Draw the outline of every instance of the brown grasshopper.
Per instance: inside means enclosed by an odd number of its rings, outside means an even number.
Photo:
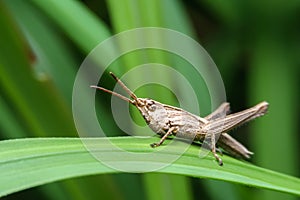
[[[216,144],[230,154],[236,157],[248,159],[253,153],[229,135],[226,132],[240,125],[263,115],[267,112],[268,104],[267,102],[262,102],[251,108],[233,114],[227,115],[230,108],[229,103],[223,103],[211,114],[203,118],[188,112],[183,109],[163,104],[157,101],[147,98],[139,98],[129,89],[110,71],[110,74],[122,87],[130,96],[132,100],[122,95],[101,87],[95,86],[90,86],[92,87],[112,94],[132,104],[139,110],[149,127],[156,133],[163,136],[158,143],[151,144],[151,147],[158,147],[165,141],[167,137],[171,135],[187,139],[191,139],[195,141],[199,141],[203,142],[205,138],[208,138],[209,147],[220,166],[223,165],[222,159],[216,154]],[[218,139],[216,143],[216,138]]]

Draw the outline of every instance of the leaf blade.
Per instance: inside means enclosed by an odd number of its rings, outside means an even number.
[[[7,140],[0,142],[0,174],[1,178],[0,183],[0,196],[2,196],[28,188],[63,179],[81,176],[98,174],[117,173],[117,171],[102,164],[94,158],[85,148],[82,143],[83,139],[75,138],[30,138],[26,139]],[[221,167],[215,163],[213,157],[210,155],[202,159],[198,158],[199,148],[195,145],[191,145],[188,150],[174,163],[157,172],[183,175],[201,178],[208,178],[232,182],[294,194],[300,196],[300,179],[276,172],[258,167],[223,155],[225,166]],[[96,150],[109,152],[107,144],[108,140],[113,142],[123,149],[136,152],[153,152],[154,150],[149,148],[149,144],[158,139],[156,138],[112,137],[114,138],[92,138],[83,140],[89,140],[96,144],[101,144],[101,148]],[[147,161],[147,164],[152,164],[163,163],[163,160],[159,159],[151,163]],[[125,156],[122,161],[129,162]],[[171,151],[166,154],[175,154]],[[132,163],[137,164],[133,160]],[[42,150],[36,151],[40,148]]]

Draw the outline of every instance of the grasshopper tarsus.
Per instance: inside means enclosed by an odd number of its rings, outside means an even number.
[[[158,134],[164,135],[158,143],[149,144],[152,148],[160,146],[168,136],[172,135],[188,139],[193,138],[198,141],[203,141],[207,135],[212,140],[207,142],[210,144],[210,149],[220,166],[222,166],[223,162],[216,152],[216,144],[232,155],[243,158],[249,158],[253,153],[229,135],[226,132],[238,126],[263,115],[267,112],[268,106],[268,102],[262,102],[250,108],[240,112],[228,115],[230,108],[229,103],[224,103],[212,113],[204,118],[197,116],[182,109],[167,105],[161,103],[148,98],[139,98],[116,76],[111,71],[110,74],[131,98],[131,99],[115,92],[96,86],[90,86],[92,87],[109,93],[122,99],[135,106],[140,112],[151,129]],[[215,138],[219,133],[219,139],[217,142]]]
[[[218,160],[219,166],[223,166],[223,162],[220,158],[220,160]]]
[[[214,156],[218,162],[221,167],[223,165],[223,161],[222,160],[218,155],[216,152],[216,146],[215,135],[212,135],[211,138],[211,147],[210,147],[212,152]]]
[[[158,143],[155,143],[149,145],[152,147],[152,148],[160,146],[167,138],[169,136],[174,132],[176,132],[177,128],[175,127],[171,127],[167,132],[167,134],[166,132]]]
[[[154,143],[150,144],[151,147],[154,148],[159,146],[158,143]]]
[[[220,166],[223,166],[223,162],[221,158],[220,158],[216,152],[216,149],[214,148],[212,148],[212,152],[215,158]]]

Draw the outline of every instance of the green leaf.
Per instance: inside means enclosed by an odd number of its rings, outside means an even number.
[[[108,148],[112,141],[116,145],[121,149],[137,153],[150,153],[158,150],[149,147],[149,144],[158,140],[158,138],[113,137],[114,138],[89,138],[85,139],[73,138],[31,138],[0,141],[0,196],[2,196],[25,189],[55,181],[73,177],[97,174],[118,173],[115,169],[109,168],[94,158],[85,148],[82,142],[88,142],[96,148],[92,149],[105,155],[111,155],[112,150]],[[210,154],[202,159],[198,157],[199,153],[199,149],[198,145],[191,145],[187,151],[177,160],[173,163],[164,168],[157,171],[157,172],[183,175],[201,178],[209,178],[232,182],[294,194],[300,196],[300,179],[273,171],[258,167],[243,161],[240,161],[227,156],[223,155],[224,166],[219,166],[214,160],[213,156]],[[173,144],[169,151],[157,155],[154,163],[161,164],[167,164],[164,158],[169,155],[177,155],[176,150]],[[145,162],[137,162],[130,160],[125,156],[118,157],[120,163],[125,162],[129,164],[141,165],[145,166]],[[151,164],[147,158],[144,160]],[[170,143],[169,139],[166,144]]]
[[[0,6],[1,15],[0,16],[0,25],[2,28],[0,40],[1,51],[0,56],[0,71],[1,93],[3,96],[4,101],[9,102],[10,108],[7,107],[7,110],[11,110],[13,114],[12,116],[18,117],[18,126],[23,128],[34,135],[45,136],[50,133],[57,133],[61,131],[67,133],[76,133],[73,123],[70,111],[64,101],[59,94],[53,87],[51,81],[46,81],[42,82],[37,79],[33,70],[30,65],[34,60],[31,55],[32,53],[23,38],[4,6]],[[7,117],[1,114],[0,113],[0,118]],[[20,129],[18,133],[22,133]]]
[[[62,1],[52,0],[44,1],[34,0],[30,1],[43,11],[44,11],[46,15],[50,17],[58,26],[62,28],[71,39],[85,52],[89,52],[97,45],[102,41],[106,39],[111,35],[106,25],[83,5],[81,2],[77,1],[67,0]]]
[[[43,81],[52,80],[54,85],[65,98],[70,106],[71,104],[72,90],[76,72],[74,67],[80,65],[80,62],[75,60],[73,53],[75,52],[74,47],[67,44],[66,38],[61,35],[61,33],[55,24],[51,23],[52,21],[43,13],[29,1],[5,1],[5,3],[18,24],[34,55],[35,61],[31,65],[39,80]]]

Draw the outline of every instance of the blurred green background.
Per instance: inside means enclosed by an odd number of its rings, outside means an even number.
[[[299,131],[300,37],[300,0],[276,1],[226,1],[190,0],[186,1],[172,0],[109,0],[105,1],[85,0],[79,1],[63,0],[0,0],[0,93],[0,136],[2,140],[15,138],[34,137],[78,137],[72,117],[72,88],[76,73],[82,61],[93,48],[102,41],[119,32],[138,27],[152,26],[168,28],[182,32],[197,40],[209,53],[220,70],[226,89],[226,94],[233,111],[238,111],[264,100],[268,101],[270,105],[269,113],[265,117],[230,133],[255,153],[251,161],[256,165],[284,173],[299,177]],[[131,174],[103,175],[79,178],[57,182],[19,192],[8,196],[3,199],[37,198],[42,199],[205,199],[297,199],[293,196],[214,180],[203,180],[174,175],[152,174]],[[116,63],[116,73],[121,74],[143,61],[136,53]],[[109,96],[97,99],[100,109],[110,116]],[[152,61],[166,63],[164,53],[149,51],[148,55]],[[156,99],[170,99],[169,104],[177,105],[171,94],[162,90]],[[119,135],[119,130],[112,125],[112,120],[109,116],[106,121],[111,130],[112,135]],[[106,78],[104,85],[112,88],[113,81]],[[200,84],[194,80],[193,85]]]

